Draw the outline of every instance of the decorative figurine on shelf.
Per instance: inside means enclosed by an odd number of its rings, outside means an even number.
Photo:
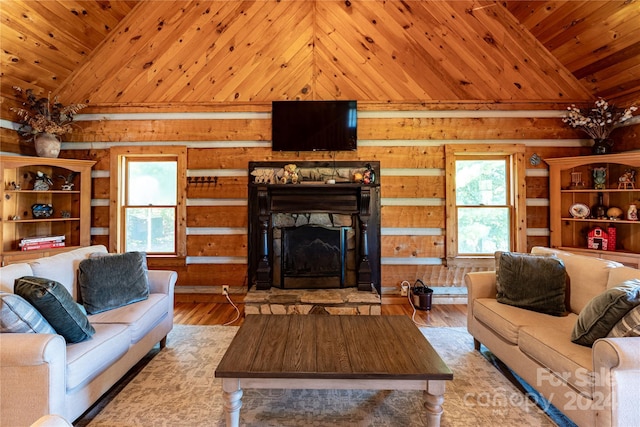
[[[33,218],[48,218],[52,216],[54,211],[52,205],[50,204],[35,204],[31,206]]]
[[[635,189],[634,182],[635,184],[635,177],[636,171],[632,169],[627,169],[619,178],[618,189]]]
[[[259,168],[255,168],[251,173],[252,176],[254,176],[254,183],[276,184],[276,178],[275,173],[273,169]]]
[[[375,182],[375,172],[371,166],[370,164],[365,165],[367,169],[364,171],[363,176],[362,182],[365,184],[371,184]]]
[[[607,168],[603,167],[598,167],[593,169],[594,186],[595,190],[606,189],[606,178]]]
[[[73,184],[74,179],[77,174],[76,172],[70,172],[66,177],[62,175],[57,175],[60,179],[64,180],[64,184],[61,187],[62,190],[69,191],[73,189],[74,183]]]
[[[34,191],[48,191],[53,184],[53,182],[49,176],[41,171],[37,171],[34,184]]]
[[[584,187],[584,183],[582,179],[582,172],[571,172],[571,183],[569,189],[583,189]]]
[[[595,227],[588,232],[587,247],[588,249],[607,250],[608,248],[608,237],[609,239],[608,233],[603,230],[603,229],[599,227]]]
[[[631,204],[629,207],[627,214],[627,220],[632,221],[637,221],[638,219],[638,214],[636,204]]]
[[[623,211],[621,208],[617,207],[610,207],[607,211],[607,215],[610,219],[615,220],[620,219],[623,215]]]
[[[280,178],[280,182],[283,184],[291,183],[295,184],[300,181],[297,166],[294,164],[286,164],[283,169],[278,175]]]

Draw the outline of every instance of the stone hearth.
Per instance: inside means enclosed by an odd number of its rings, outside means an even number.
[[[322,314],[345,315],[381,315],[381,298],[374,292],[360,292],[355,288],[333,289],[291,290],[272,288],[268,290],[253,290],[247,293],[244,300],[246,314]]]

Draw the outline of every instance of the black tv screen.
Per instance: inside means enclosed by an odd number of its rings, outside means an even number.
[[[341,151],[357,149],[357,101],[272,101],[272,151]]]

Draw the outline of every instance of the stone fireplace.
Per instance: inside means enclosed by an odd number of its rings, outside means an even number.
[[[325,289],[355,287],[359,290],[380,292],[380,209],[379,182],[365,184],[349,180],[353,172],[364,168],[365,162],[302,162],[297,165],[302,182],[284,184],[249,182],[249,266],[248,270],[249,288],[264,290],[273,287],[284,289]],[[248,171],[283,168],[286,164],[275,162],[250,162]],[[335,184],[309,179],[317,176],[328,169],[332,176],[342,177],[343,181]],[[369,163],[379,178],[379,165],[376,161]]]

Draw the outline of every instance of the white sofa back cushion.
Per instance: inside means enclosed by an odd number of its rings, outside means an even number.
[[[0,291],[14,293],[14,286],[15,280],[21,277],[26,276],[32,276],[33,274],[31,267],[25,263],[16,263],[0,268]]]
[[[616,262],[588,256],[581,255],[555,249],[540,247],[533,247],[530,253],[537,254],[553,254],[564,262],[569,280],[569,292],[570,296],[569,307],[572,312],[578,314],[587,304],[592,299],[606,290],[609,279],[610,272],[624,266],[623,264]]]
[[[73,250],[48,257],[40,258],[29,263],[33,272],[34,276],[50,279],[61,283],[69,292],[72,296],[74,300],[78,301],[77,276],[78,266],[81,261],[87,258],[93,253],[107,253],[106,247],[102,245],[94,245]]]
[[[624,282],[628,280],[635,279],[640,279],[640,270],[633,268],[624,266],[626,267],[615,268],[611,270],[608,281],[607,285],[607,289],[617,286]]]

